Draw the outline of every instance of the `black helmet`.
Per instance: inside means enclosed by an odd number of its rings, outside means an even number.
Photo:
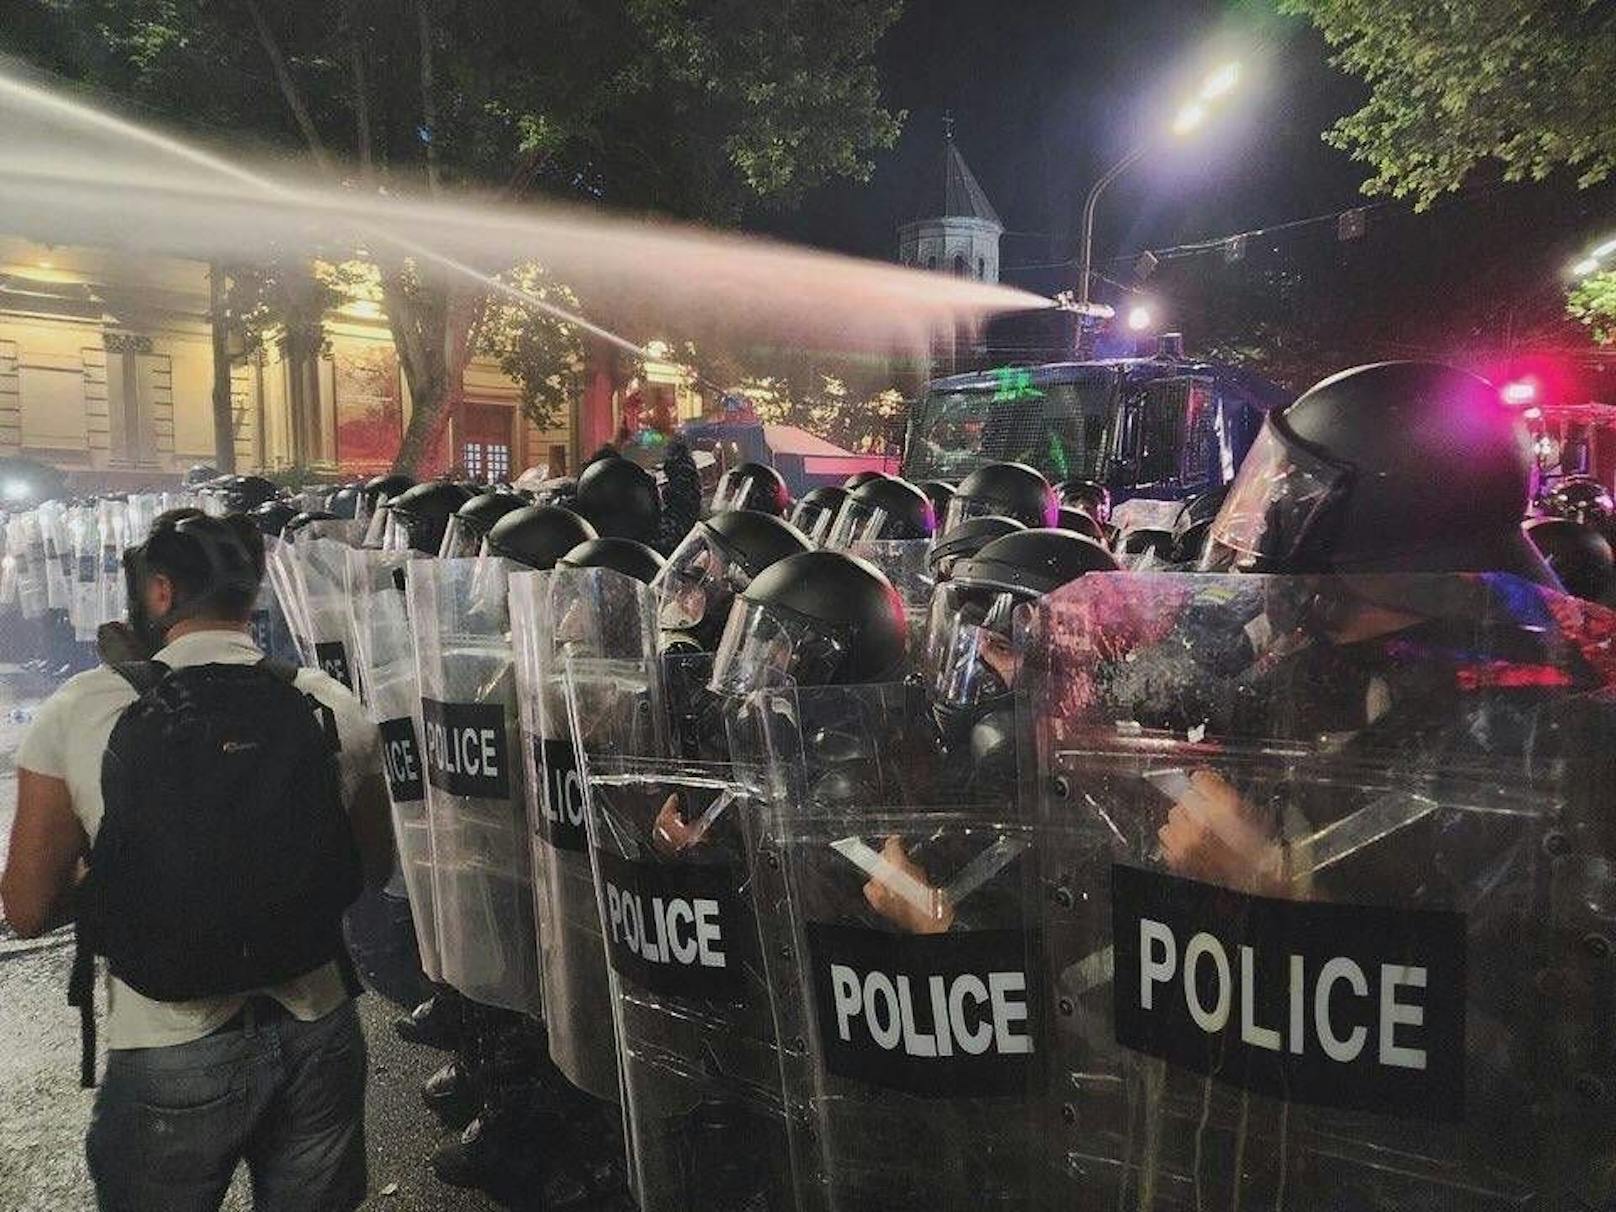
[[[1568,592],[1580,598],[1596,602],[1609,602],[1616,585],[1616,560],[1610,542],[1593,526],[1563,518],[1536,518],[1525,525],[1526,534]]]
[[[1043,596],[1087,573],[1119,571],[1120,566],[1111,553],[1097,541],[1069,532],[1052,528],[1025,530],[991,541],[974,555],[956,564],[951,582],[962,587],[998,591],[1029,599]]]
[[[983,515],[971,518],[938,536],[928,552],[928,563],[936,579],[940,581],[949,579],[953,568],[960,560],[972,556],[989,543],[1006,535],[1022,531],[1027,528],[1020,522],[1008,517]]]
[[[1074,478],[1062,481],[1054,488],[1060,505],[1087,513],[1103,526],[1109,523],[1112,504],[1110,489],[1090,479]]]
[[[277,486],[262,477],[254,475],[240,475],[227,478],[219,487],[218,494],[225,504],[228,511],[235,513],[246,513],[277,497],[279,493]]]
[[[480,554],[482,544],[493,525],[506,515],[527,506],[526,500],[514,492],[494,492],[475,496],[463,504],[449,520],[438,553],[442,558],[469,558]]]
[[[559,569],[605,568],[646,584],[652,584],[665,566],[665,562],[659,554],[645,544],[627,539],[607,537],[587,540],[568,551],[554,566]]]
[[[267,537],[280,537],[288,524],[300,514],[296,506],[286,501],[267,501],[251,511],[251,515],[261,534]]]
[[[907,645],[907,621],[901,596],[875,566],[842,552],[822,550],[799,553],[779,561],[760,574],[734,602],[714,662],[711,686],[717,693],[741,695],[764,686],[790,682],[804,687],[888,681],[900,675]]]
[[[946,481],[938,480],[926,480],[917,485],[932,503],[935,517],[940,521],[946,518],[948,505],[956,494],[956,486]]]
[[[569,506],[576,500],[578,483],[575,477],[561,476],[545,480],[538,484],[533,491],[533,503]]]
[[[937,527],[931,503],[922,491],[906,481],[892,477],[881,476],[849,492],[828,540],[830,547],[847,548],[856,542],[925,539],[931,537]]]
[[[341,487],[331,494],[327,501],[326,509],[338,518],[349,519],[356,517],[363,486],[359,484],[349,484]]]
[[[365,483],[361,491],[362,498],[368,508],[373,509],[379,502],[388,500],[415,486],[416,482],[412,477],[399,473],[377,475]]]
[[[657,582],[659,626],[665,630],[688,632],[693,640],[708,648],[716,643],[734,598],[768,567],[790,556],[811,550],[812,545],[800,531],[782,519],[757,511],[736,510],[719,513],[697,524],[674,552]]]
[[[604,537],[622,537],[644,542],[656,538],[661,513],[660,498],[655,478],[650,472],[630,460],[615,456],[598,459],[584,469],[578,479],[575,509]]]
[[[885,472],[873,470],[866,470],[852,474],[845,479],[842,485],[843,490],[850,492],[878,479],[888,478]]]
[[[806,492],[795,504],[790,519],[791,523],[815,544],[820,546],[827,539],[838,515],[848,496],[847,489],[834,486],[820,486]]]
[[[556,506],[533,505],[510,512],[496,522],[488,533],[486,547],[489,554],[506,558],[532,569],[547,570],[581,543],[599,537],[590,523],[576,513]]]
[[[752,510],[782,517],[790,506],[790,493],[784,477],[774,467],[755,462],[743,462],[725,472],[719,483],[711,506],[715,513],[733,510]]]
[[[980,515],[992,515],[1012,517],[1029,527],[1050,527],[1057,521],[1058,502],[1053,491],[1042,474],[1026,464],[1004,462],[986,464],[973,471],[961,482],[949,507],[945,530],[951,529],[967,518]]]
[[[1388,362],[1359,367],[1326,379],[1285,408],[1269,414],[1213,524],[1204,567],[1285,573],[1508,572],[1546,583],[1553,577],[1520,528],[1530,482],[1531,466],[1523,426],[1489,382],[1465,371],[1434,362]]]
[[[1611,492],[1591,476],[1576,475],[1560,480],[1543,498],[1541,504],[1545,512],[1553,516],[1588,525],[1606,526],[1616,512]]]
[[[441,481],[416,485],[391,499],[386,533],[383,545],[384,549],[398,551],[410,550],[435,557],[441,548],[449,519],[472,498],[472,494],[462,485]]]
[[[1222,486],[1187,500],[1175,518],[1173,528],[1173,547],[1169,558],[1174,564],[1195,566],[1200,563],[1211,526],[1228,495],[1229,485]]]
[[[1014,714],[1008,705],[1021,667],[1016,628],[1030,617],[1036,600],[1087,573],[1117,571],[1117,562],[1103,546],[1078,534],[1058,529],[1032,529],[1013,532],[987,543],[976,554],[955,564],[951,580],[939,585],[933,593],[923,674],[930,706],[945,750],[952,755],[969,753],[973,775],[1001,781],[1013,772],[1015,745]]]
[[[1106,541],[1105,529],[1093,516],[1082,510],[1068,506],[1061,506],[1058,511],[1056,528],[1072,532],[1102,543]]]
[[[217,468],[210,464],[194,464],[186,473],[182,482],[185,487],[199,487],[217,479],[220,474]]]
[[[298,532],[311,525],[319,522],[339,520],[332,512],[320,510],[298,512],[286,522],[281,533],[283,538],[290,539]]]

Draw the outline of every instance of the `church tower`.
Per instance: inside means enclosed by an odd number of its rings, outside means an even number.
[[[912,213],[919,215],[899,227],[899,261],[903,264],[991,282],[999,281],[1000,239],[1005,227],[962,155],[953,137],[953,118],[945,116],[942,154],[937,163],[941,172],[924,181]]]

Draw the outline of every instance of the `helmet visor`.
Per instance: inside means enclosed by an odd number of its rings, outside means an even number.
[[[1212,524],[1201,566],[1204,571],[1301,571],[1297,561],[1326,511],[1346,493],[1351,473],[1286,440],[1270,416],[1246,457],[1223,505]]]
[[[1021,658],[1014,639],[1017,625],[1026,621],[1034,607],[1008,593],[990,593],[949,583],[934,594],[922,677],[933,702],[953,707],[967,707],[1009,692],[1013,688]]]
[[[837,518],[837,512],[817,502],[804,500],[796,504],[790,518],[791,523],[807,537],[814,546],[821,547],[825,545]]]
[[[837,550],[847,550],[856,543],[872,541],[885,537],[891,528],[889,514],[884,508],[850,497],[843,505],[837,516],[825,546]]]
[[[410,530],[408,520],[390,511],[386,515],[386,522],[382,540],[381,549],[390,552],[404,552],[412,549]]]
[[[366,549],[382,550],[388,531],[390,511],[385,503],[379,502],[365,525],[362,547]]]
[[[986,499],[965,497],[956,494],[948,503],[944,523],[938,533],[946,535],[962,523],[972,518],[988,516],[1010,516],[1001,502]],[[1050,525],[1053,520],[1046,517],[1041,524]]]
[[[828,634],[807,620],[739,598],[735,599],[714,659],[709,689],[721,695],[742,697],[761,689],[795,684],[820,685],[831,682],[847,648],[840,637]]]
[[[697,627],[715,611],[720,610],[738,593],[746,588],[749,579],[741,568],[731,562],[722,547],[711,539],[703,526],[697,526],[680,545],[655,581],[659,626],[666,630],[685,630]]]
[[[444,559],[462,559],[476,557],[481,550],[484,536],[482,530],[456,513],[449,517],[438,556]]]
[[[716,490],[711,511],[715,513],[745,508],[757,477],[750,473],[738,475],[732,472],[723,479]]]

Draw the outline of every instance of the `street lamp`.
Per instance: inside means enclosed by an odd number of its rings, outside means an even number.
[[[1144,332],[1150,328],[1154,318],[1149,307],[1141,304],[1131,308],[1127,316],[1127,325],[1130,330],[1136,333]]]
[[[1155,149],[1156,140],[1149,139],[1132,150],[1098,179],[1087,195],[1083,211],[1080,265],[1079,303],[1086,306],[1091,301],[1092,259],[1092,239],[1095,210],[1100,195],[1111,182]],[[1222,65],[1209,75],[1196,96],[1185,103],[1177,112],[1169,127],[1174,136],[1185,136],[1200,126],[1210,114],[1210,106],[1232,91],[1239,81],[1240,65],[1231,62]]]

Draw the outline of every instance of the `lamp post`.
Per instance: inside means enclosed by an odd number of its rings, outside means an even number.
[[[1095,212],[1100,195],[1118,177],[1155,149],[1158,140],[1151,138],[1137,146],[1102,175],[1089,190],[1083,209],[1080,262],[1079,303],[1085,308],[1091,301],[1092,267],[1092,239]],[[1195,98],[1188,101],[1180,108],[1171,125],[1171,132],[1181,138],[1200,126],[1208,115],[1210,106],[1231,91],[1239,81],[1239,64],[1228,62],[1209,75]]]

